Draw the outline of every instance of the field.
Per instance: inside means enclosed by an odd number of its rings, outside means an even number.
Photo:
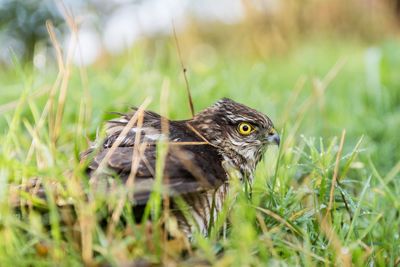
[[[190,247],[182,248],[184,242],[168,242],[160,232],[160,217],[174,230],[173,219],[154,215],[152,223],[137,225],[132,222],[130,204],[126,202],[121,216],[127,221],[125,225],[119,224],[110,232],[99,224],[106,208],[114,210],[120,195],[105,196],[91,192],[78,153],[88,147],[88,139],[93,140],[104,121],[113,117],[111,111],[127,112],[130,106],[138,106],[150,97],[150,110],[166,112],[170,119],[190,118],[184,78],[173,38],[160,40],[153,46],[145,42],[139,43],[123,56],[111,59],[105,58],[94,66],[83,68],[68,65],[60,72],[56,66],[39,71],[25,68],[16,60],[12,69],[0,71],[0,266],[78,266],[84,263],[91,266],[107,264],[118,266],[133,263],[193,266],[209,264],[219,266],[321,266],[367,266],[397,266],[400,262],[400,199],[400,135],[400,41],[393,37],[372,44],[359,39],[315,36],[298,42],[285,52],[266,57],[235,55],[232,51],[224,53],[207,46],[191,47],[180,45],[196,110],[201,110],[223,97],[228,97],[268,114],[273,120],[282,137],[281,148],[269,150],[257,170],[256,180],[251,197],[237,185],[227,208],[230,212],[223,213],[208,239],[197,235]],[[17,185],[40,176],[48,195],[47,202],[21,193],[23,209],[17,214],[13,208]],[[73,232],[59,222],[62,212],[56,205],[65,200],[72,201],[77,214]],[[56,198],[51,194],[55,180],[59,185]],[[228,224],[221,223],[228,216]],[[147,228],[152,228],[153,234],[149,234]]]

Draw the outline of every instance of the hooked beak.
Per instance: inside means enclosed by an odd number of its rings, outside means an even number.
[[[278,134],[278,133],[274,130],[269,133],[268,133],[266,137],[266,141],[270,144],[276,144],[278,147],[280,144],[280,138]]]

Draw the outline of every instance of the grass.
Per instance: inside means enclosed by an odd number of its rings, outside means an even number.
[[[173,219],[161,217],[149,224],[135,225],[129,204],[125,202],[121,216],[126,222],[126,228],[119,223],[110,234],[99,224],[107,210],[113,210],[118,204],[121,194],[106,195],[91,191],[78,156],[87,146],[87,138],[93,140],[102,122],[110,117],[109,111],[127,111],[130,106],[139,106],[148,98],[152,99],[149,108],[159,112],[161,87],[169,87],[169,100],[163,110],[172,119],[190,118],[190,111],[185,92],[185,82],[181,74],[180,64],[172,41],[162,42],[156,48],[139,44],[122,57],[107,60],[87,69],[71,68],[70,77],[57,76],[56,68],[28,71],[16,63],[14,69],[0,72],[0,241],[0,266],[33,266],[62,265],[69,266],[109,264],[116,265],[142,260],[155,264],[197,265],[206,262],[220,266],[320,265],[393,266],[400,262],[399,218],[400,162],[398,130],[400,126],[400,81],[397,71],[400,66],[400,48],[397,40],[383,41],[372,48],[355,40],[317,39],[301,42],[287,54],[266,58],[248,59],[220,51],[188,61],[188,74],[196,111],[201,110],[222,97],[229,97],[268,114],[280,130],[283,142],[280,148],[269,151],[258,169],[251,198],[237,185],[228,204],[234,207],[222,213],[209,238],[197,235],[187,257],[181,258],[183,242],[166,243],[158,229],[162,219],[180,240]],[[17,185],[38,177],[42,178],[48,200],[33,199],[28,193],[23,196],[23,202],[29,205],[18,214],[10,207]],[[63,200],[73,203],[78,220],[69,227],[59,223],[60,218],[70,218],[68,211],[57,207]],[[60,109],[64,100],[60,93],[63,78],[66,85],[65,107]],[[39,210],[48,210],[45,216],[40,215]],[[229,224],[224,224],[224,217],[229,217]]]

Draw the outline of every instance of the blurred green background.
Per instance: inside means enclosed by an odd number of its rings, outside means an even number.
[[[24,75],[31,87],[28,94],[44,101],[57,76],[56,54],[47,32],[45,22],[52,21],[55,33],[67,59],[69,49],[72,73],[68,88],[67,114],[73,116],[84,88],[89,90],[91,119],[89,134],[93,135],[104,113],[112,110],[125,111],[128,106],[140,104],[147,95],[157,100],[163,80],[168,79],[171,84],[170,111],[173,118],[187,118],[190,114],[187,106],[185,88],[175,40],[172,34],[174,26],[178,37],[182,60],[187,70],[196,110],[200,110],[220,98],[225,96],[255,107],[270,115],[280,129],[296,121],[296,116],[304,99],[314,97],[313,104],[305,113],[297,135],[333,137],[346,128],[351,143],[365,135],[365,148],[380,167],[388,171],[400,158],[400,139],[397,133],[400,123],[399,105],[400,101],[400,45],[398,35],[400,21],[399,2],[394,0],[320,1],[316,0],[298,1],[291,0],[241,1],[155,1],[15,1],[1,0],[0,5],[1,74],[0,125],[5,129],[5,121],[24,88],[21,84],[22,75],[17,73],[16,66],[30,71]],[[340,65],[326,89],[320,84],[336,63]],[[289,108],[288,101],[295,94],[296,86],[303,87]],[[76,28],[72,30],[66,19],[69,15],[74,18]],[[153,102],[153,108],[157,108],[158,100]]]

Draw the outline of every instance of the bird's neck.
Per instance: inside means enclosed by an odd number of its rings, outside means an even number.
[[[247,180],[251,183],[253,182],[254,172],[255,167],[256,163],[253,164],[248,162],[243,156],[233,151],[230,153],[226,153],[226,151],[220,152],[223,156],[224,162],[223,166],[229,177],[233,174],[231,173],[237,173],[235,174],[243,183],[246,179]]]

